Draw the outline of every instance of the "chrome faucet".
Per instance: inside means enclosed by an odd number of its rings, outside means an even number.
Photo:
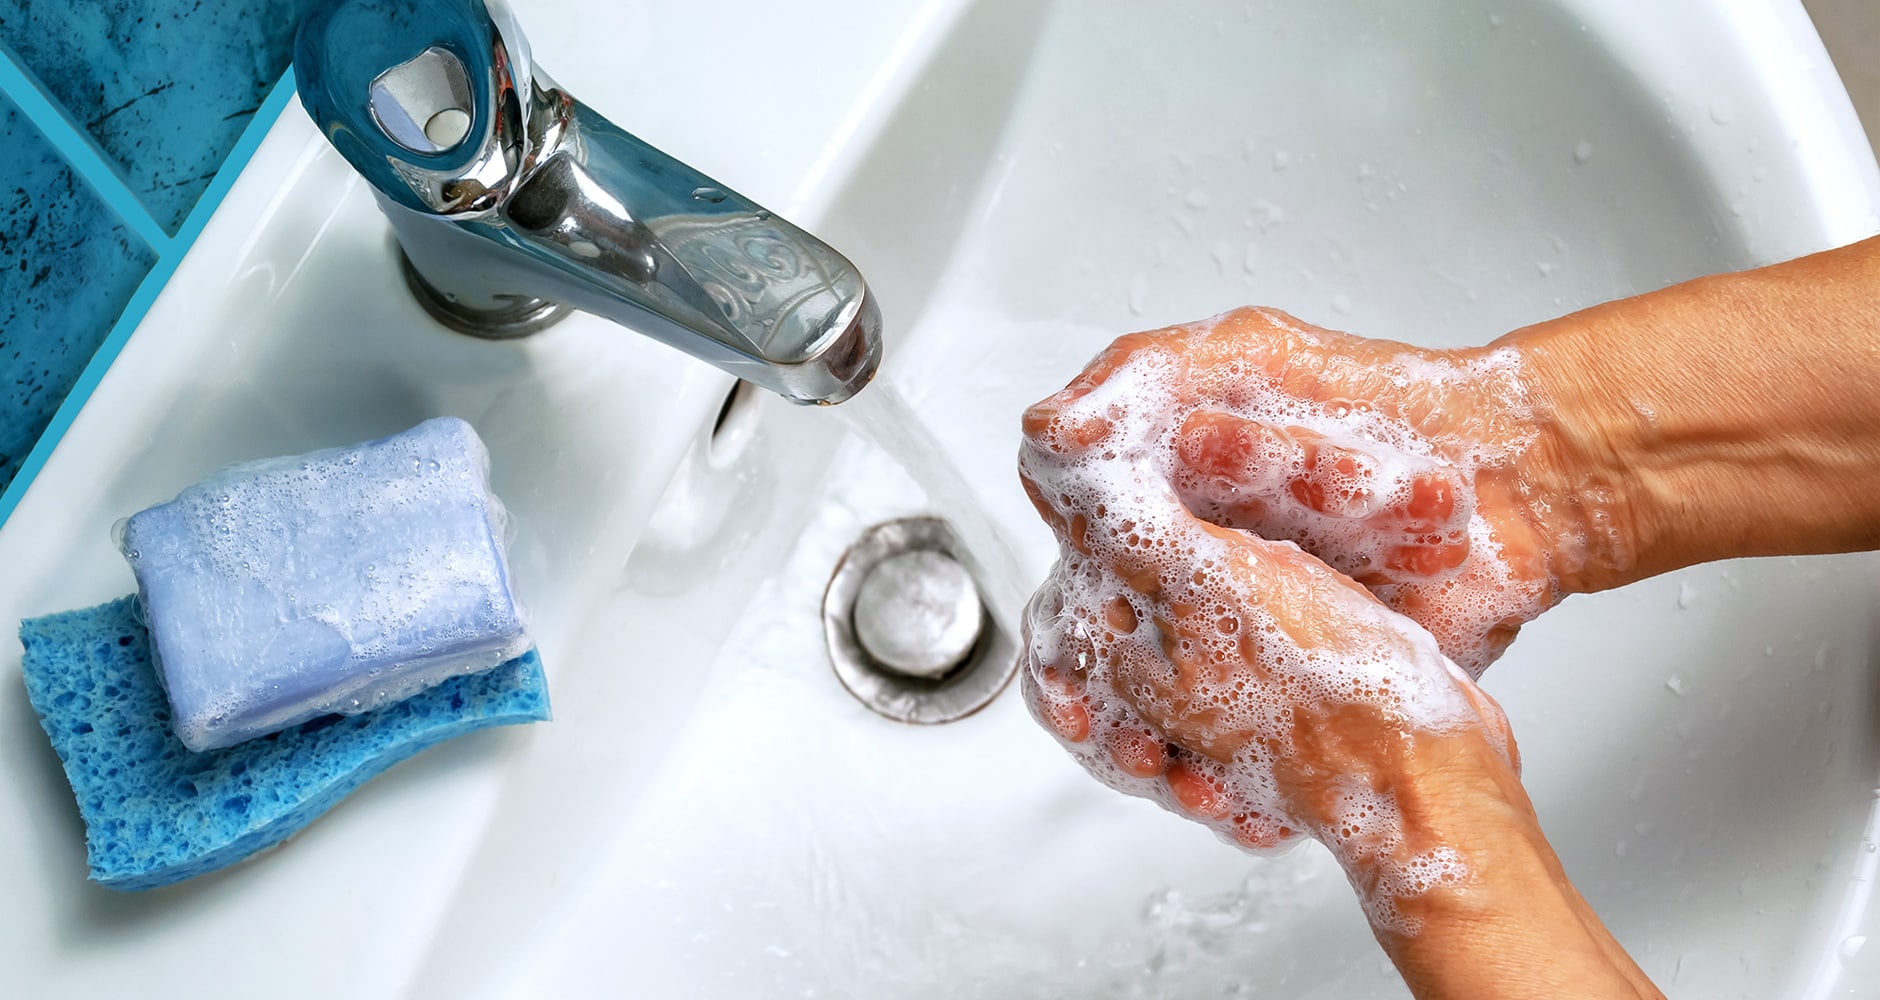
[[[329,0],[310,13],[297,36],[294,67],[302,103],[325,136],[370,184],[397,237],[407,284],[432,316],[458,331],[496,339],[528,335],[578,309],[610,319],[795,401],[833,405],[854,396],[874,375],[881,355],[880,314],[858,270],[837,251],[734,191],[627,133],[560,89],[532,60],[526,39],[503,0]]]

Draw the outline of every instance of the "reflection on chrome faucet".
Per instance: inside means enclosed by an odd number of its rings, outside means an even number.
[[[879,365],[880,314],[857,268],[835,250],[767,210],[622,130],[564,92],[532,62],[525,38],[501,0],[331,0],[309,15],[298,38],[295,67],[304,104],[324,134],[372,186],[398,237],[408,284],[429,312],[454,329],[487,337],[527,336],[576,308],[613,320],[798,402],[840,403],[865,386]]]

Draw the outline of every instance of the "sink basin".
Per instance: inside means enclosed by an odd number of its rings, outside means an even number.
[[[841,552],[870,524],[919,512],[948,517],[974,553],[983,592],[1006,629],[1054,554],[1011,472],[1018,409],[1059,386],[1115,334],[1264,302],[1327,325],[1429,344],[1468,344],[1589,303],[1847,242],[1880,228],[1880,174],[1800,6],[1788,0],[1572,0],[1410,6],[1389,0],[1195,2],[1173,14],[1123,0],[817,3],[759,13],[726,0],[674,9],[546,1],[515,4],[542,63],[598,109],[823,236],[858,264],[883,302],[890,352],[879,384],[832,412],[739,394],[716,372],[584,316],[520,345],[475,342],[437,328],[400,289],[388,232],[363,188],[291,107],[0,534],[0,621],[96,602],[130,590],[109,525],[229,461],[372,437],[442,412],[469,418],[492,446],[497,489],[516,514],[515,579],[535,613],[558,716],[551,725],[460,740],[390,772],[270,857],[171,889],[128,897],[86,885],[76,811],[17,682],[0,684],[0,879],[14,898],[1,978],[22,995],[85,995],[160,981],[196,995],[501,996],[1402,996],[1339,872],[1318,847],[1252,859],[1154,806],[1101,789],[1032,724],[1012,690],[971,718],[937,728],[893,724],[854,702],[828,667],[817,609]],[[1848,996],[1880,984],[1880,906],[1871,905],[1880,745],[1871,556],[1713,564],[1562,606],[1531,627],[1486,681],[1513,717],[1535,803],[1572,876],[1648,972],[1673,996]],[[620,67],[687,84],[685,106],[654,104]],[[808,74],[773,53],[831,52]],[[4,636],[0,675],[17,673],[18,644]]]

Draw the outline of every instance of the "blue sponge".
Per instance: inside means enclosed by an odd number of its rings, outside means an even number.
[[[506,514],[488,487],[489,453],[467,421],[441,416],[390,437],[353,446],[230,466],[127,520],[121,544],[135,574],[158,669],[179,738],[193,751],[223,748],[330,713],[357,714],[397,701],[450,678],[494,668],[532,647],[509,583],[502,538]]]
[[[23,672],[30,701],[62,762],[86,826],[90,878],[115,890],[155,888],[223,867],[283,841],[383,769],[445,739],[485,727],[545,720],[550,716],[545,680],[534,650],[487,672],[453,679],[399,702],[356,716],[326,716],[225,749],[196,753],[188,751],[171,729],[169,706],[155,676],[147,633],[136,617],[134,597],[126,597],[100,606],[22,622]]]

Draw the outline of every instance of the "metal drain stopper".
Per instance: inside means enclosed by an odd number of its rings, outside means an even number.
[[[992,701],[1017,671],[1016,645],[986,610],[970,570],[971,560],[947,522],[931,517],[914,517],[880,523],[864,531],[837,563],[823,598],[823,627],[831,664],[844,687],[868,708],[890,719],[924,725],[940,724],[966,717]]]
[[[857,639],[865,651],[885,667],[915,677],[940,679],[963,662],[977,643],[984,619],[983,610],[974,582],[965,568],[947,554],[930,550],[916,550],[891,556],[876,564],[865,576],[857,594],[852,617]]]

